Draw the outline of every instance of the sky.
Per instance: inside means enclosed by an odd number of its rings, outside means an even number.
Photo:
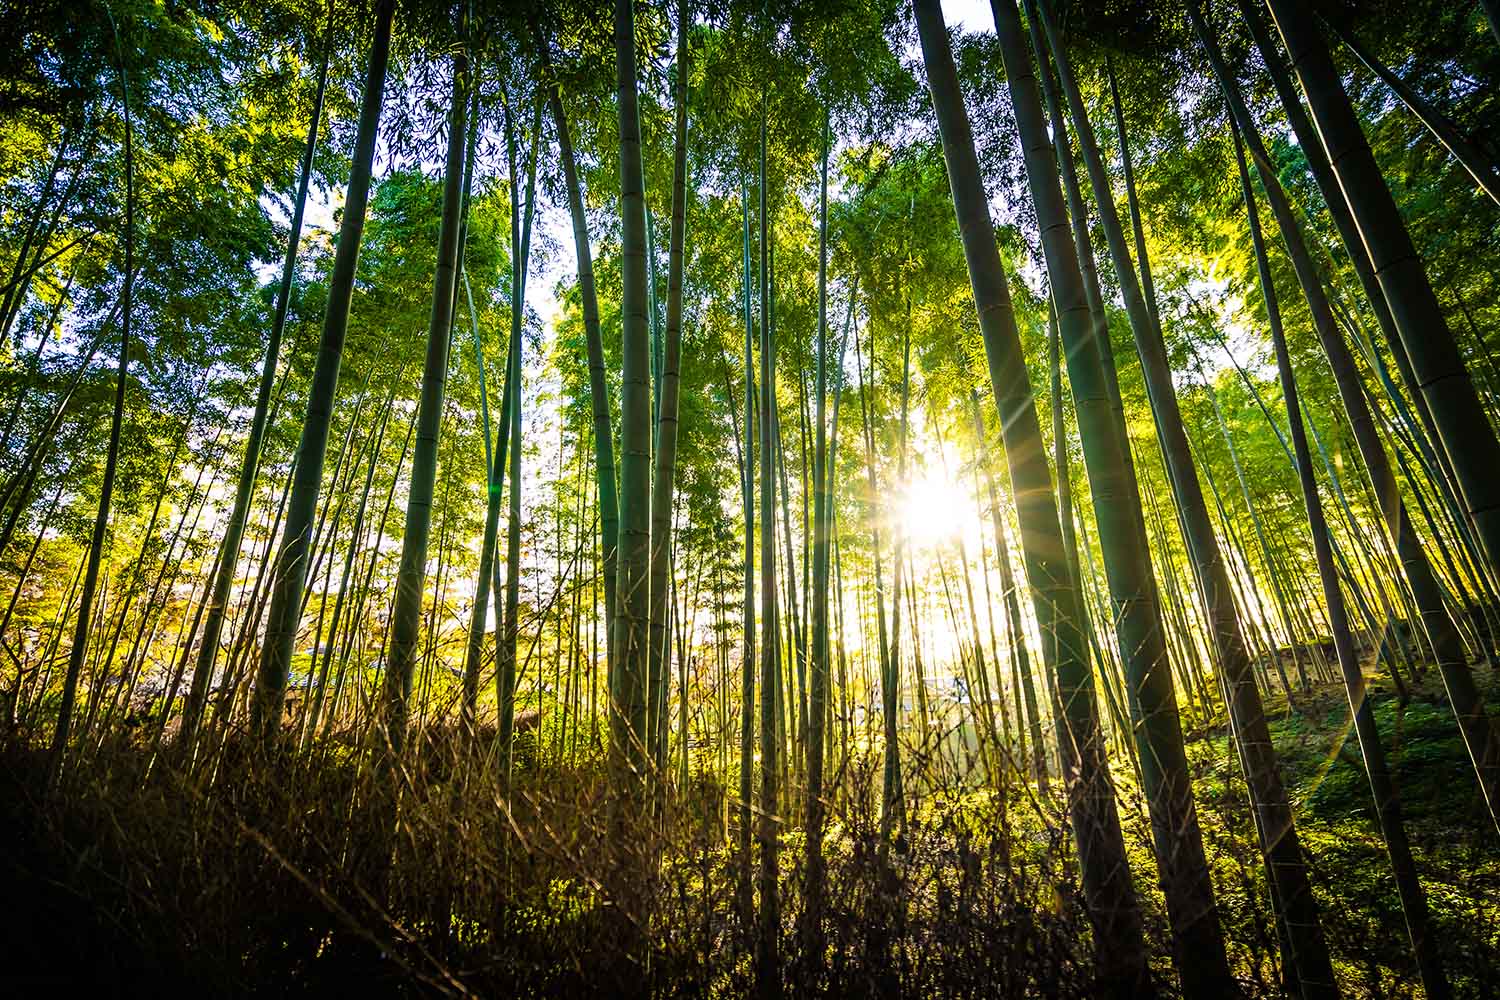
[[[946,22],[950,28],[961,27],[968,32],[992,31],[994,24],[988,0],[943,0],[941,5]]]

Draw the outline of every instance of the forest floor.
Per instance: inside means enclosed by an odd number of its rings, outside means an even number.
[[[461,804],[447,776],[433,771],[405,807],[391,869],[373,880],[353,876],[360,852],[353,807],[358,779],[341,761],[301,771],[261,795],[222,780],[206,791],[163,772],[144,778],[138,748],[105,746],[86,774],[44,797],[43,755],[15,744],[0,746],[0,995],[101,994],[325,995],[358,989],[376,995],[741,995],[751,987],[756,938],[735,915],[737,865],[723,843],[722,795],[710,781],[693,785],[720,806],[683,805],[653,849],[661,864],[630,908],[648,913],[648,944],[621,945],[619,912],[599,904],[619,872],[604,864],[615,835],[597,769],[538,768],[503,821],[492,797]],[[854,765],[842,772],[844,802],[830,820],[828,904],[822,964],[799,952],[803,837],[795,828],[782,839],[782,924],[777,936],[784,981],[793,995],[1089,996],[1087,938],[1061,806],[1028,787],[999,809],[994,796],[969,788],[909,781],[910,827],[886,863],[871,802],[879,767]],[[1295,712],[1276,709],[1272,728],[1346,996],[1420,996],[1343,691],[1333,685],[1299,696]],[[1370,690],[1443,954],[1458,996],[1484,997],[1500,978],[1500,842],[1481,809],[1465,752],[1435,676],[1427,676],[1404,707],[1377,683]],[[1276,995],[1278,980],[1263,877],[1226,731],[1214,728],[1190,734],[1195,790],[1231,959],[1251,996]],[[1173,983],[1142,802],[1127,764],[1116,764],[1127,836],[1163,983]],[[1476,675],[1500,715],[1500,677],[1482,666]]]
[[[1270,725],[1304,847],[1313,859],[1314,888],[1325,916],[1325,928],[1346,993],[1376,997],[1419,995],[1395,884],[1377,825],[1373,801],[1343,686],[1329,684],[1298,698],[1295,713],[1281,706]],[[1463,742],[1434,670],[1413,686],[1411,699],[1404,707],[1384,683],[1371,679],[1370,695],[1442,954],[1458,996],[1491,997],[1494,983],[1500,980],[1500,839],[1487,817]],[[1239,798],[1223,781],[1223,762],[1233,749],[1221,728],[1189,744],[1189,756],[1202,771],[1194,784],[1207,837],[1222,838],[1226,811],[1218,803]],[[1500,675],[1480,666],[1475,676],[1485,691],[1492,718],[1500,711]],[[1228,810],[1233,825],[1242,826],[1243,809]],[[1234,852],[1223,844],[1219,858]],[[1220,902],[1228,895],[1221,883]]]

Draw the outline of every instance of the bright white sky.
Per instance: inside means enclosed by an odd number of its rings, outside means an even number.
[[[950,28],[961,27],[968,32],[993,31],[994,23],[988,0],[943,0],[941,5],[945,19]]]

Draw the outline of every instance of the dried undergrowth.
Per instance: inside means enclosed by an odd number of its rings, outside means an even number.
[[[505,792],[490,754],[464,754],[451,731],[434,727],[414,735],[394,820],[368,756],[347,744],[250,768],[231,742],[209,767],[184,768],[124,735],[73,761],[50,794],[44,793],[45,757],[22,740],[12,740],[0,755],[9,897],[1,923],[8,980],[28,986],[97,984],[113,993],[306,994],[588,996],[737,996],[755,991],[759,925],[740,912],[742,863],[734,847],[740,812],[731,789],[696,768],[628,811],[610,798],[601,753],[581,754],[582,762],[539,761],[523,739]],[[1056,782],[1050,796],[1013,782],[1005,795],[978,786],[948,742],[908,747],[908,826],[885,851],[879,835],[879,755],[836,757],[827,846],[827,906],[814,922],[804,910],[805,844],[794,790],[781,821],[780,924],[775,943],[783,992],[795,996],[1090,996],[1090,943]],[[1325,767],[1303,813],[1330,939],[1350,995],[1403,995],[1416,989],[1399,944],[1399,912],[1384,896],[1378,856],[1317,810],[1348,776]],[[1274,930],[1241,796],[1218,735],[1197,745],[1200,809],[1231,958],[1251,996],[1280,990]],[[1168,993],[1174,985],[1140,802],[1128,774],[1120,774],[1123,812],[1159,976]],[[1483,892],[1496,867],[1494,844],[1469,844],[1467,881],[1446,874],[1455,859],[1438,853],[1423,874],[1434,879],[1438,913],[1484,915]],[[1458,984],[1482,982],[1497,968],[1495,932],[1469,927],[1446,938]],[[1316,705],[1277,728],[1282,741],[1322,743],[1320,724],[1338,736],[1336,701],[1320,717]],[[1404,738],[1421,736],[1407,716]]]

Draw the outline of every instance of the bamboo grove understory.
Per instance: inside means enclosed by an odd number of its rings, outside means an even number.
[[[10,898],[0,982],[108,983],[113,991],[576,995],[1292,997],[1489,995],[1500,968],[1500,17],[1491,0],[954,0],[517,2],[33,0],[0,19],[0,733]]]

